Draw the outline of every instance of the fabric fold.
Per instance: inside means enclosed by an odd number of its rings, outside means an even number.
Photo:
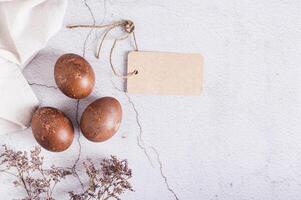
[[[0,96],[1,100],[0,109],[0,134],[24,129],[30,124],[31,116],[37,106],[38,106],[39,102],[31,88],[26,80],[22,74],[21,71],[17,65],[8,61],[2,60],[0,58]]]
[[[46,46],[48,40],[61,28],[67,4],[67,0],[0,0],[0,75],[0,134],[23,129],[29,126],[32,114],[39,102],[31,88],[22,74],[22,70],[26,65],[40,50]]]

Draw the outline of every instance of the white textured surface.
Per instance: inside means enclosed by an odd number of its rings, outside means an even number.
[[[101,60],[94,59],[94,51],[100,31],[93,31],[87,41],[85,56],[93,66],[97,76],[96,88],[91,97],[81,101],[79,110],[80,114],[88,103],[97,97],[106,96],[114,96],[122,102],[124,117],[119,133],[105,143],[91,143],[81,136],[82,158],[113,155],[128,159],[134,173],[133,184],[136,192],[124,194],[123,199],[143,199],[147,200],[164,199],[192,199],[251,199],[296,200],[301,198],[301,69],[301,2],[297,0],[233,1],[201,0],[177,1],[172,0],[120,1],[104,1],[86,0],[95,16],[96,23],[109,22],[125,18],[132,19],[136,24],[136,33],[140,49],[180,52],[201,52],[205,58],[204,91],[201,97],[158,96],[130,96],[139,114],[139,118],[143,131],[141,135],[151,159],[151,164],[137,143],[140,138],[135,112],[125,95],[113,86],[111,80],[119,87],[123,86],[122,81],[113,77],[107,58],[112,40],[106,42]],[[52,74],[55,60],[64,52],[83,54],[83,44],[89,30],[68,30],[63,28],[27,67],[24,73],[28,81],[50,86],[55,86]],[[63,110],[75,121],[76,101],[67,98],[55,89],[37,85],[32,85],[42,105],[54,106]],[[64,24],[79,23],[93,23],[88,7],[81,0],[70,0]],[[29,149],[36,144],[30,130],[1,136],[0,141],[18,149]],[[78,144],[75,140],[70,149],[63,153],[51,153],[43,151],[49,164],[70,166],[76,157],[78,150]],[[16,189],[11,186],[11,179],[0,174],[0,191],[1,199],[9,199],[17,195]],[[124,69],[124,57],[131,46],[126,41],[115,55],[115,63],[120,70]],[[159,161],[151,146],[159,152]],[[69,190],[67,186],[59,191]],[[160,161],[162,167],[163,177],[160,170]]]

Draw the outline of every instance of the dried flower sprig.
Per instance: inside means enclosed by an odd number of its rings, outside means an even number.
[[[49,200],[54,200],[53,192],[58,183],[63,179],[70,175],[78,175],[78,173],[68,167],[64,168],[60,168],[53,165],[48,170],[43,167],[43,158],[40,147],[36,147],[28,153],[25,151],[15,151],[9,148],[5,145],[3,145],[4,151],[0,155],[0,172],[8,174],[17,178],[13,182],[16,187],[23,187],[26,192],[26,196],[21,200],[38,200],[42,199]],[[102,159],[98,167],[96,166],[91,159],[86,159],[83,163],[85,170],[85,172],[89,180],[88,185],[82,193],[77,193],[73,191],[68,192],[69,196],[71,200],[86,200],[95,199],[102,200],[115,199],[120,200],[120,195],[126,191],[134,191],[129,181],[132,176],[131,169],[128,168],[128,162],[125,160],[118,160],[115,156],[111,156],[111,158]]]
[[[55,199],[52,197],[53,191],[58,183],[67,176],[73,174],[70,170],[53,166],[49,169],[43,169],[43,156],[40,155],[41,151],[41,147],[35,147],[32,151],[31,149],[30,155],[25,151],[15,151],[9,148],[5,145],[3,145],[4,149],[4,152],[0,154],[0,166],[5,168],[0,170],[0,171],[14,176],[18,179],[13,182],[15,186],[22,186],[25,190],[27,195],[22,199],[27,200],[37,200],[41,199],[52,200]]]
[[[100,168],[97,168],[93,162],[89,158],[83,164],[85,168],[86,173],[89,179],[89,184],[85,191],[81,193],[76,193],[72,191],[69,194],[72,200],[78,200],[99,199],[106,200],[110,198],[120,200],[120,194],[121,194],[128,190],[130,191],[134,191],[131,184],[130,185],[129,180],[132,176],[131,169],[128,168],[128,164],[126,160],[119,161],[115,156],[111,156],[111,158],[107,159],[103,159],[100,163]]]

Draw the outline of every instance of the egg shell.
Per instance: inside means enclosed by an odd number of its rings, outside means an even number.
[[[120,104],[118,100],[112,97],[104,97],[96,100],[89,105],[87,107],[83,113],[81,118],[80,125],[81,130],[84,136],[89,140],[95,142],[101,142],[107,140],[113,136],[118,130],[122,119],[122,109]]]
[[[38,143],[44,148],[50,151],[56,152],[60,152],[66,150],[72,143],[74,136],[74,129],[72,123],[68,117],[64,113],[59,110],[55,108],[49,107],[42,107],[37,109],[33,115],[31,123],[32,131],[35,138]]]
[[[55,81],[59,89],[67,96],[71,98],[78,99],[84,98],[88,96],[92,91],[94,87],[95,81],[95,75],[93,70],[90,64],[82,57],[76,54],[70,54],[65,54],[59,57],[55,65],[54,73]]]

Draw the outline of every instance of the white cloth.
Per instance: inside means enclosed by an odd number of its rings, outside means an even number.
[[[32,113],[39,103],[38,100],[23,76],[21,71],[26,65],[36,54],[40,50],[45,46],[47,42],[61,27],[68,0],[0,0],[0,134],[26,128],[30,122]]]

